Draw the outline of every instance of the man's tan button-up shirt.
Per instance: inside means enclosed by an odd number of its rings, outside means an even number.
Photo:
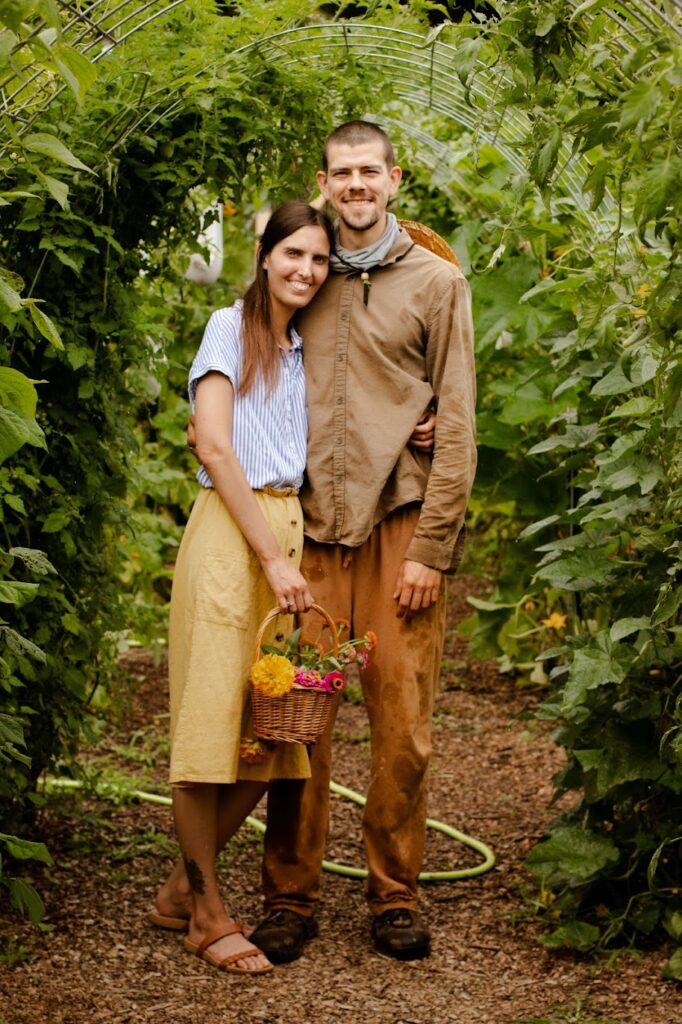
[[[301,494],[307,535],[316,540],[356,547],[366,540],[374,526],[395,509],[415,502],[421,505],[419,521],[406,557],[446,572],[455,569],[460,557],[464,516],[475,473],[475,380],[472,324],[469,286],[458,268],[416,245],[405,231],[381,265],[371,272],[367,306],[362,299],[364,286],[358,274],[332,274],[314,301],[299,315],[298,326],[303,338],[309,409],[308,475]],[[406,445],[416,423],[429,405],[437,408],[438,418],[433,456],[418,452]]]

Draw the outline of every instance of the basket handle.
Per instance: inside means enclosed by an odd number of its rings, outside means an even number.
[[[269,612],[261,622],[254,641],[253,658],[254,663],[260,659],[260,649],[264,633],[269,623],[279,616],[288,614],[281,611],[280,607],[276,607]],[[326,610],[320,605],[313,603],[309,610],[316,612],[325,620],[330,632],[332,643],[332,652],[335,658],[338,656],[338,633],[336,625],[334,621]]]

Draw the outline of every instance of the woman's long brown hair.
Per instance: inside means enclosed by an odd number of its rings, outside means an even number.
[[[334,231],[330,220],[325,214],[302,201],[287,201],[275,210],[268,221],[257,250],[257,262],[255,279],[246,292],[243,302],[243,350],[242,377],[238,393],[244,395],[251,389],[257,377],[262,377],[270,393],[278,383],[280,367],[279,353],[273,339],[272,321],[267,272],[263,265],[264,260],[277,244],[304,226],[321,226],[328,236],[331,250],[334,244]]]

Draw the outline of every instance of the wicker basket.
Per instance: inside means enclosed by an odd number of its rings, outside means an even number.
[[[252,722],[254,735],[259,739],[307,744],[315,744],[325,729],[333,703],[334,695],[324,691],[295,684],[286,694],[278,697],[267,696],[251,683]],[[253,662],[259,659],[263,635],[267,625],[281,613],[278,607],[267,614],[260,626],[254,642]],[[333,655],[338,655],[338,637],[336,625],[327,612],[320,606],[314,604],[310,607],[324,619],[330,631]]]

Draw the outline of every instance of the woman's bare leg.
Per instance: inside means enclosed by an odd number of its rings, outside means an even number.
[[[188,939],[197,946],[207,936],[230,926],[234,922],[225,909],[219,891],[216,873],[216,851],[218,847],[218,824],[219,786],[212,784],[197,784],[189,788],[175,788],[173,795],[173,804],[175,824],[192,898],[192,909],[188,931]],[[249,943],[241,934],[234,934],[221,938],[209,947],[212,956],[219,960],[244,950],[246,956],[235,963],[246,970],[254,970],[268,966],[269,961],[261,954],[248,956]],[[249,792],[252,807],[257,799],[258,790],[263,791],[263,784],[240,782],[229,788],[237,799],[228,802],[235,805],[231,812],[234,834],[248,812],[240,813],[247,802],[244,788]]]
[[[267,788],[267,783],[261,782],[239,781],[230,785],[218,786],[217,831],[215,856],[217,857],[261,799]],[[163,915],[189,919],[192,908],[192,893],[184,862],[180,857],[159,890],[155,900],[156,909]]]

